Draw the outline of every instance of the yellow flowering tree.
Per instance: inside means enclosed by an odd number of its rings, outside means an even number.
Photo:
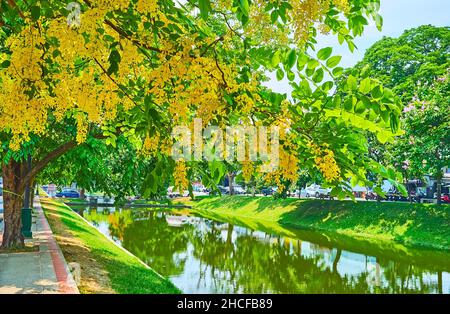
[[[25,187],[52,161],[91,138],[102,139],[114,147],[118,135],[123,136],[151,158],[167,160],[172,142],[170,135],[175,125],[191,125],[194,118],[201,118],[204,126],[246,122],[266,126],[279,123],[288,129],[282,144],[281,163],[286,167],[273,175],[294,180],[298,167],[322,172],[326,179],[336,186],[349,177],[364,180],[364,170],[371,162],[366,158],[365,133],[367,129],[387,141],[397,129],[396,121],[399,110],[394,98],[374,80],[357,75],[347,78],[345,93],[337,94],[335,81],[342,73],[339,56],[332,56],[331,47],[315,52],[317,32],[333,34],[354,50],[353,37],[361,35],[370,18],[380,27],[379,0],[288,0],[254,1],[193,0],[182,2],[167,0],[81,0],[77,2],[66,0],[1,0],[0,27],[0,134],[4,188],[5,224],[2,247],[23,246],[20,215]],[[186,161],[170,166],[176,170],[175,182],[180,185],[190,184],[186,177],[200,164],[205,178],[217,176],[223,167],[214,162],[205,168],[203,164]],[[294,90],[291,97],[275,93],[261,86],[267,71],[276,71],[278,78],[288,77]],[[156,190],[162,166],[158,166],[144,179],[150,190]],[[380,111],[387,112],[392,121],[379,119]],[[33,158],[30,166],[26,161],[29,156]]]

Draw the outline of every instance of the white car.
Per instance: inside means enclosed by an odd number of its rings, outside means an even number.
[[[238,195],[243,194],[245,194],[246,190],[245,192],[245,189],[238,185],[233,185],[234,194]]]
[[[168,188],[167,192],[167,196],[170,198],[182,197],[186,197],[189,196],[189,191],[185,190],[181,193],[176,189],[172,186]]]
[[[305,191],[306,197],[315,197],[317,198],[326,196],[324,197],[326,197],[330,195],[331,189],[322,187],[319,185],[313,184],[305,188]]]

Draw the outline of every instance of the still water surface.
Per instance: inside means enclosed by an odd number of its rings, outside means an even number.
[[[410,249],[397,245],[386,246],[340,236],[331,236],[315,232],[284,229],[280,226],[249,225],[242,221],[225,222],[192,215],[176,215],[165,211],[119,210],[112,208],[78,210],[82,215],[91,222],[102,232],[143,260],[161,274],[169,279],[185,293],[450,293],[450,254],[437,251]]]

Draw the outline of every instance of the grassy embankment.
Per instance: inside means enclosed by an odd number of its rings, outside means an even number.
[[[450,205],[439,206],[431,204],[390,203],[337,201],[303,200],[293,199],[277,200],[266,197],[239,197],[207,198],[188,203],[193,206],[193,210],[211,218],[231,219],[236,218],[245,221],[247,225],[257,225],[258,221],[273,225],[276,231],[276,225],[284,227],[331,232],[353,237],[385,241],[393,241],[412,246],[445,250],[450,250]]]
[[[128,254],[109,240],[96,229],[91,226],[62,202],[50,199],[42,199],[42,205],[47,218],[67,261],[80,263],[81,269],[81,283],[79,288],[82,293],[174,293],[180,292],[170,281],[161,277],[153,270],[145,267],[138,258]]]

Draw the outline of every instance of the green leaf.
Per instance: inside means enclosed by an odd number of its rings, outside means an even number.
[[[357,82],[356,78],[352,75],[349,75],[347,79],[347,85],[349,90],[356,90],[357,88]]]
[[[40,17],[40,7],[38,6],[32,6],[30,10],[32,19],[33,21],[37,21]]]
[[[386,110],[381,110],[380,113],[383,120],[383,121],[387,123],[389,120],[389,112]]]
[[[249,5],[248,0],[240,0],[240,7],[243,14],[248,17],[249,15]]]
[[[383,17],[381,15],[377,14],[375,17],[375,22],[378,30],[381,31],[382,31],[383,21]]]
[[[355,109],[355,113],[360,114],[364,112],[366,108],[363,102],[361,101],[359,101],[356,105]]]
[[[402,194],[405,198],[408,194],[407,190],[404,185],[399,183],[399,184],[396,185],[396,187],[401,194]]]
[[[322,86],[322,90],[326,92],[332,89],[334,85],[333,82],[329,81],[325,82]]]
[[[371,82],[370,78],[366,78],[360,82],[359,91],[364,94],[366,94],[370,92],[371,90]]]
[[[375,192],[378,196],[383,197],[385,196],[385,192],[381,189],[383,188],[376,186],[378,187],[375,187],[373,191],[374,191],[374,194]]]
[[[315,83],[319,83],[323,80],[324,76],[324,70],[321,68],[319,68],[314,74],[312,78]]]
[[[333,71],[333,75],[336,77],[338,77],[342,75],[344,70],[342,67],[336,67]]]
[[[284,77],[284,72],[283,70],[279,68],[276,72],[276,76],[278,81],[281,81]]]
[[[349,50],[353,53],[355,49],[355,44],[350,40],[348,40],[347,43]]]
[[[370,66],[368,63],[366,66],[365,65],[361,71],[360,75],[363,79],[364,78],[368,77],[370,68]]]
[[[208,17],[210,10],[211,12],[211,7],[210,0],[199,0],[199,4],[200,12],[202,19],[206,20]]]
[[[310,96],[312,93],[312,91],[308,81],[303,79],[299,86],[299,90],[302,94],[306,96]]]
[[[108,59],[110,63],[110,66],[107,71],[107,74],[110,75],[117,72],[119,68],[118,65],[121,59],[120,53],[116,50],[112,50]]]
[[[332,68],[336,67],[341,61],[342,57],[343,56],[334,56],[330,58],[329,58],[326,63],[327,67]]]
[[[319,63],[318,61],[314,59],[310,59],[307,64],[307,68],[311,70],[311,69],[315,69],[318,65],[319,67]]]
[[[298,71],[302,71],[304,67],[307,63],[309,59],[307,55],[303,54],[302,53],[299,57],[298,55],[297,63],[297,67]]]
[[[10,65],[10,61],[8,60],[6,60],[1,63],[1,68],[8,68]]]
[[[396,133],[399,129],[399,125],[400,123],[398,115],[397,115],[392,112],[390,114],[390,126],[393,133]]]
[[[289,68],[290,69],[294,66],[297,58],[295,49],[291,49],[287,57],[287,65]]]
[[[271,59],[271,64],[273,68],[274,66],[274,68],[278,66],[280,62],[281,58],[280,60],[280,52],[278,49],[273,55]]]
[[[383,87],[380,85],[376,85],[372,90],[372,97],[375,99],[379,99],[383,98],[384,94]]]
[[[295,80],[295,76],[294,72],[293,72],[289,70],[287,72],[287,76],[288,80],[292,82],[293,81]]]
[[[344,103],[344,109],[347,111],[352,111],[353,109],[353,98],[347,98]]]
[[[278,12],[277,10],[273,10],[271,14],[271,22],[274,24],[278,19]]]
[[[319,50],[317,55],[320,60],[325,60],[329,58],[331,56],[332,52],[332,48],[331,47],[327,47],[320,50]]]
[[[338,95],[336,95],[333,100],[333,107],[335,108],[339,108],[341,104],[341,97]]]

